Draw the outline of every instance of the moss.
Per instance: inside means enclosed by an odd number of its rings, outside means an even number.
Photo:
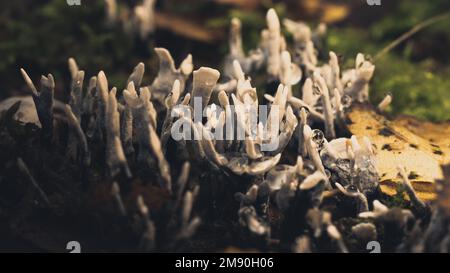
[[[51,71],[57,79],[68,77],[67,60],[70,56],[75,56],[79,65],[89,71],[97,71],[101,69],[115,72],[110,74],[112,84],[123,83],[126,79],[128,72],[138,60],[147,59],[151,48],[143,50],[119,28],[111,28],[104,21],[104,1],[86,1],[79,7],[67,5],[65,1],[55,0],[37,1],[24,0],[3,3],[0,13],[0,55],[3,59],[0,63],[0,78],[3,90],[16,90],[23,85],[23,81],[18,70],[21,67],[31,68],[32,75],[46,74]],[[67,86],[60,86],[56,88],[64,90],[68,88]],[[61,79],[56,82],[63,82]]]
[[[406,209],[410,209],[411,205],[409,201],[405,199],[405,195],[406,195],[405,189],[403,185],[399,184],[396,190],[396,194],[392,196],[383,195],[380,200],[382,203],[389,207],[397,207]]]
[[[393,52],[376,61],[376,71],[370,87],[370,91],[371,101],[376,104],[380,102],[387,93],[391,93],[394,99],[389,110],[393,115],[404,114],[412,115],[422,119],[434,121],[439,121],[450,120],[450,79],[448,75],[450,68],[441,66],[436,60],[428,59],[418,62],[413,62]],[[330,34],[327,38],[328,48],[344,56],[344,67],[349,68],[353,67],[354,62],[354,58],[358,52],[363,52],[373,56],[385,45],[381,43],[374,43],[369,34],[362,30],[349,28],[347,29],[331,29]]]
[[[450,79],[443,74],[442,71],[432,71],[425,62],[414,64],[391,54],[377,63],[377,71],[373,80],[371,99],[374,103],[380,102],[387,92],[392,92],[394,99],[390,111],[394,114],[406,114],[413,115],[420,118],[435,121],[450,120]]]

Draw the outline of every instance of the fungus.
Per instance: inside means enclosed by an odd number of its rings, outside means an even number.
[[[337,242],[338,246],[339,249],[341,253],[348,253],[348,250],[345,244],[341,234],[337,228],[334,225],[330,224],[327,228],[327,232],[331,239],[335,240]]]
[[[344,90],[344,94],[347,94],[355,100],[361,102],[368,101],[369,95],[369,82],[374,74],[375,66],[370,62],[365,60],[364,54],[359,53],[356,58],[355,65],[355,69],[350,71],[344,72],[342,79],[344,86],[348,86]]]
[[[297,84],[301,79],[302,77],[302,73],[299,67],[295,64],[291,62],[291,56],[289,52],[284,50],[281,54],[280,65],[280,69],[279,76],[280,82],[288,88],[288,97],[292,97],[292,86]]]
[[[378,235],[377,232],[375,225],[371,223],[360,223],[352,227],[351,231],[353,236],[362,244],[367,244],[368,242],[376,240]]]
[[[355,198],[357,201],[357,207],[358,213],[360,213],[368,211],[368,202],[366,196],[360,192],[359,192],[357,188],[352,185],[348,185],[345,189],[341,184],[335,182],[335,185],[341,193],[342,193],[346,196],[351,198]]]
[[[143,3],[134,7],[134,14],[135,22],[137,26],[136,27],[139,32],[141,39],[145,39],[148,35],[154,31],[155,27],[155,19],[154,8],[156,1],[154,0],[143,0]]]
[[[322,102],[325,121],[325,133],[326,137],[330,139],[335,139],[336,135],[334,127],[334,115],[331,103],[329,91],[324,79],[323,78],[319,73],[314,73],[313,82],[314,80],[314,88],[317,88],[318,91],[321,96],[321,100]]]
[[[251,206],[245,206],[241,208],[240,208],[238,213],[239,217],[239,222],[242,226],[247,227],[250,232],[255,234],[259,236],[269,235],[270,231],[270,227],[263,220],[257,216],[255,209]]]
[[[391,94],[387,94],[383,99],[378,105],[377,107],[379,111],[384,112],[390,105],[392,101],[392,96]]]
[[[267,67],[267,71],[268,75],[274,79],[278,77],[280,69],[281,59],[280,61],[281,47],[281,42],[280,23],[277,15],[274,9],[270,9],[267,13],[266,18],[268,29],[268,52]]]
[[[230,23],[229,42],[229,52],[225,59],[224,64],[224,75],[232,76],[234,71],[233,64],[234,61],[238,61],[242,68],[245,73],[249,73],[254,69],[258,69],[262,64],[264,60],[264,55],[262,51],[258,48],[249,52],[247,57],[242,46],[241,22],[239,18],[232,18]],[[218,90],[224,89],[228,91],[228,88],[222,88]]]
[[[111,194],[118,209],[118,210],[122,216],[125,216],[127,213],[120,194],[120,187],[118,183],[117,182],[113,182],[111,189]]]
[[[21,71],[22,75],[31,92],[32,97],[35,105],[37,114],[42,127],[43,135],[47,140],[51,139],[53,131],[53,115],[54,93],[55,84],[53,76],[49,73],[47,77],[43,76],[41,78],[41,88],[39,93],[28,75],[23,68]]]
[[[316,169],[320,171],[325,175],[325,169],[322,163],[319,153],[317,149],[317,145],[312,141],[312,132],[311,128],[307,125],[305,125],[303,133],[304,133],[304,137],[306,148],[308,155],[313,162]],[[327,184],[327,188],[331,188],[331,186],[329,183],[328,179],[326,179]]]
[[[149,210],[145,203],[144,198],[140,195],[139,195],[136,200],[137,205],[140,215],[143,220],[144,228],[141,238],[140,245],[140,249],[147,251],[151,251],[155,248],[156,230],[154,222],[150,219],[149,214]]]
[[[193,108],[195,103],[196,99],[200,99],[202,108],[203,109],[208,105],[211,95],[213,88],[220,76],[220,72],[214,69],[205,67],[203,67],[193,72],[193,86],[191,96],[191,100],[190,104]]]
[[[117,4],[117,0],[105,0],[105,11],[108,23],[111,24],[116,22],[118,15]]]
[[[294,246],[292,247],[292,251],[295,253],[310,253],[312,252],[310,239],[309,238],[308,236],[301,236],[297,238],[296,238]]]
[[[179,79],[180,85],[180,90],[184,91],[185,87],[186,80],[189,76],[193,69],[192,57],[193,56],[189,55],[183,60],[178,69],[175,68],[175,64],[173,59],[170,53],[167,49],[163,48],[155,48],[155,51],[159,59],[159,68],[158,73],[156,77],[149,88],[150,88],[152,95],[152,99],[158,101],[160,105],[164,105],[164,100],[169,93],[172,89],[174,81]]]
[[[131,173],[127,162],[120,139],[120,121],[118,109],[117,110],[116,88],[113,88],[108,95],[108,100],[106,106],[106,111],[105,120],[107,148],[106,149],[106,160],[109,167],[110,176],[113,177],[119,173],[120,171],[124,171],[126,176],[131,177]]]
[[[406,172],[405,168],[401,166],[397,166],[398,173],[401,178],[406,191],[413,206],[420,214],[424,214],[427,209],[427,206],[423,201],[419,199],[410,181]]]
[[[69,126],[69,127],[74,134],[74,138],[78,140],[79,145],[81,152],[82,150],[81,156],[83,164],[85,167],[89,166],[91,162],[90,153],[86,137],[81,127],[80,122],[76,117],[72,110],[70,106],[66,104],[66,105],[56,100],[54,108],[55,112],[54,114],[55,118],[65,121]]]

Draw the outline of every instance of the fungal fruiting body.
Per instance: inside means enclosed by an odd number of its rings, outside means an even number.
[[[355,104],[368,102],[369,84],[376,67],[361,54],[357,54],[355,68],[347,70],[341,68],[336,53],[329,52],[329,62],[319,62],[313,38],[315,32],[324,33],[324,25],[314,32],[304,23],[284,19],[283,24],[294,37],[294,52],[289,52],[276,11],[271,8],[266,15],[267,28],[262,31],[259,46],[247,54],[242,48],[241,23],[236,17],[231,22],[229,52],[224,61],[224,72],[210,67],[194,68],[193,57],[189,54],[177,68],[170,52],[163,48],[154,48],[160,63],[158,73],[150,84],[143,83],[145,66],[142,62],[136,65],[119,95],[116,87],[110,87],[105,73],[101,71],[90,79],[84,93],[83,88],[86,72],[80,70],[74,59],[68,59],[72,79],[69,100],[64,102],[54,98],[55,80],[52,75],[42,76],[40,89],[35,87],[29,75],[22,69],[22,74],[32,96],[4,101],[0,108],[18,121],[36,124],[48,146],[62,144],[60,121],[69,124],[67,147],[68,160],[81,168],[88,177],[102,176],[97,183],[106,183],[109,197],[122,224],[138,234],[140,251],[173,250],[192,236],[202,224],[210,224],[196,203],[213,204],[212,209],[232,207],[242,232],[259,245],[277,241],[279,249],[286,245],[296,252],[334,251],[349,252],[352,248],[346,234],[351,234],[359,244],[379,238],[378,223],[401,237],[392,242],[392,250],[401,249],[406,251],[435,249],[428,244],[436,239],[431,233],[444,230],[446,215],[440,210],[431,211],[431,207],[419,198],[403,166],[398,166],[398,173],[412,206],[412,210],[386,206],[376,199],[382,197],[375,149],[369,137],[345,134],[346,112]],[[135,22],[142,38],[153,30],[153,1],[145,1],[134,10]],[[16,162],[48,207],[52,207],[52,198],[34,177],[24,158],[18,158]],[[263,94],[267,102],[263,105],[252,76],[263,72],[265,82],[276,82],[278,87]],[[346,228],[339,224],[336,211],[350,205],[349,216],[367,221]],[[431,213],[434,220],[417,229],[417,234],[425,234],[419,240],[407,230],[408,223],[426,219]],[[149,192],[156,186],[164,204],[157,209]],[[116,20],[116,1],[107,1],[108,18],[112,22]],[[378,107],[381,112],[390,104],[392,97],[388,96]],[[439,238],[446,237],[441,249],[448,250],[449,235],[441,232]],[[217,196],[230,193],[234,200],[222,200]],[[294,86],[301,90],[301,97],[293,92]],[[187,84],[192,73],[192,85]],[[87,187],[98,187],[95,182]],[[21,116],[13,116],[18,110]],[[106,167],[106,172],[97,170]],[[227,81],[221,81],[224,74]]]

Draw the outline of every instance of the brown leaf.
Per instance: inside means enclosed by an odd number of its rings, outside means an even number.
[[[305,13],[306,13],[309,15],[316,15],[320,10],[321,4],[322,6],[321,0],[312,0],[308,1],[300,1],[299,5],[301,6]]]
[[[155,19],[157,27],[163,29],[173,32],[173,33],[184,37],[203,42],[210,43],[219,40],[223,35],[223,33],[218,31],[214,32],[195,22],[181,18],[171,14],[160,12],[155,12]]]
[[[376,163],[377,169],[381,178],[380,184],[383,192],[389,195],[395,195],[397,186],[400,181],[396,167],[400,165],[406,168],[411,182],[419,197],[423,200],[432,200],[436,198],[435,185],[435,181],[443,178],[441,166],[450,162],[450,150],[449,141],[446,137],[450,129],[450,124],[434,124],[427,122],[420,122],[410,117],[404,117],[391,121],[376,113],[373,108],[367,105],[355,105],[348,114],[348,117],[351,122],[347,125],[351,133],[359,137],[367,136],[375,146],[377,154],[376,159]]]
[[[319,0],[310,0],[308,1],[299,1],[298,6],[300,7],[300,11],[308,17],[313,18],[320,18],[319,22],[330,24],[338,22],[344,19],[348,16],[350,12],[350,8],[349,4],[345,4],[341,3],[337,4],[331,1]]]
[[[324,23],[330,24],[335,23],[341,21],[346,18],[349,14],[350,10],[348,5],[338,4],[333,4],[329,3],[331,4],[324,4],[322,10],[322,15],[320,21]]]
[[[224,5],[231,5],[244,9],[254,9],[262,5],[261,1],[259,0],[215,0],[216,3]]]

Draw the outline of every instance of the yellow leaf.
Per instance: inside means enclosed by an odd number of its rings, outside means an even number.
[[[322,12],[321,21],[322,22],[330,24],[333,23],[338,22],[344,19],[348,16],[349,12],[349,7],[346,5],[337,4],[333,4],[329,3],[331,4],[324,4]]]
[[[376,158],[376,166],[380,176],[380,180],[381,190],[388,195],[395,195],[397,186],[400,181],[396,167],[400,165],[405,167],[412,184],[418,195],[423,200],[432,200],[436,198],[435,181],[443,179],[443,175],[441,165],[450,163],[450,124],[434,124],[427,122],[420,122],[410,117],[402,117],[391,121],[376,112],[371,106],[365,105],[355,105],[348,114],[349,121],[348,128],[351,133],[359,137],[367,136],[371,140],[375,147],[377,153]]]

